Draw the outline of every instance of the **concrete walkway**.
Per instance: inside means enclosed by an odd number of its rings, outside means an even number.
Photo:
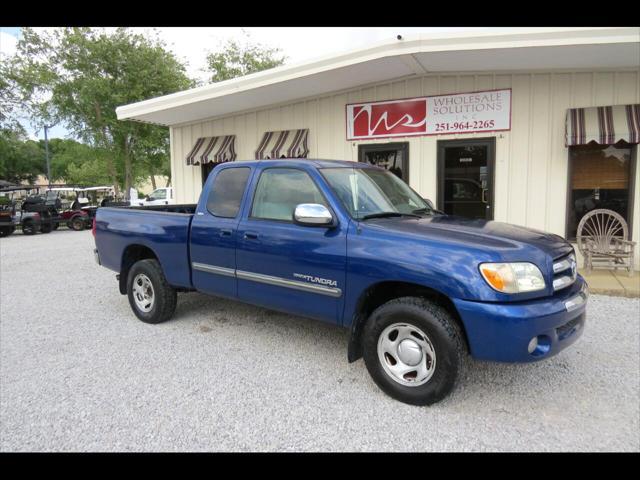
[[[599,270],[593,269],[588,275],[583,269],[579,269],[579,273],[585,278],[589,286],[590,293],[636,298],[640,297],[640,272],[634,272],[633,276],[629,277],[628,272],[621,270],[616,271],[610,270]]]

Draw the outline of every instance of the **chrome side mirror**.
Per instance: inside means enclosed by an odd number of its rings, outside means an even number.
[[[435,206],[431,200],[427,198],[423,198],[423,199],[430,209],[435,210],[436,210]]]
[[[331,226],[333,223],[333,218],[330,211],[324,206],[320,204],[300,204],[296,206],[293,215],[294,222],[302,225],[315,226]]]

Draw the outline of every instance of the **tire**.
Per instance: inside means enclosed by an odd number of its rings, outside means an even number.
[[[59,226],[59,224],[60,223],[56,222],[52,225],[54,226],[52,227],[54,231],[58,230]]]
[[[75,231],[80,231],[84,229],[85,225],[84,220],[80,217],[76,217],[71,220],[70,225],[71,229]]]
[[[9,236],[15,231],[15,227],[11,226],[12,227],[4,227],[0,228],[0,237],[5,237]]]
[[[169,320],[172,316],[176,308],[177,300],[177,292],[168,284],[158,261],[153,259],[146,259],[136,262],[130,269],[127,278],[127,292],[130,305],[133,311],[138,318],[145,323],[156,324]],[[150,301],[137,296],[142,290],[150,294]],[[134,281],[143,283],[138,286],[138,290],[134,291]],[[143,285],[148,281],[151,285],[151,291]],[[143,304],[149,308],[146,312],[139,304]]]
[[[445,398],[453,389],[466,351],[461,330],[454,318],[443,308],[423,298],[415,297],[404,297],[389,301],[376,309],[369,318],[363,331],[363,356],[368,371],[376,384],[389,396],[404,403],[421,406],[433,404]],[[412,369],[411,365],[416,365],[415,369],[403,375],[391,373],[394,368]],[[405,356],[406,363],[400,358],[401,353]],[[392,351],[391,357],[385,352]],[[403,352],[400,344],[404,345]]]
[[[48,222],[49,223],[45,223],[41,224],[40,231],[40,232],[44,234],[51,233],[51,232],[53,229],[53,224]]]
[[[22,223],[22,233],[25,235],[32,235],[36,233],[36,229],[34,224],[32,220],[27,220]]]

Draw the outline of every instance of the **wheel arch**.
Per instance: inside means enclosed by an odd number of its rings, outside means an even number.
[[[371,314],[375,309],[393,299],[404,297],[421,297],[431,301],[447,310],[458,324],[462,332],[464,344],[469,352],[469,343],[463,322],[452,300],[446,295],[432,288],[415,283],[396,281],[383,281],[371,285],[362,293],[358,299],[352,321],[348,349],[348,361],[353,362],[362,357],[362,339],[361,335],[364,326]]]
[[[148,246],[140,244],[133,244],[127,246],[123,252],[119,277],[119,292],[124,295],[127,294],[127,279],[129,270],[134,264],[140,260],[149,259],[159,260],[157,254]],[[158,260],[161,270],[162,266]]]

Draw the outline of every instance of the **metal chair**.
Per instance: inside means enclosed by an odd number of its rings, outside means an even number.
[[[610,269],[627,268],[630,277],[633,273],[634,250],[635,242],[629,240],[628,226],[622,216],[612,210],[604,209],[597,209],[591,211],[582,217],[577,229],[577,245],[584,259],[584,267],[588,273],[595,267],[602,267]]]

